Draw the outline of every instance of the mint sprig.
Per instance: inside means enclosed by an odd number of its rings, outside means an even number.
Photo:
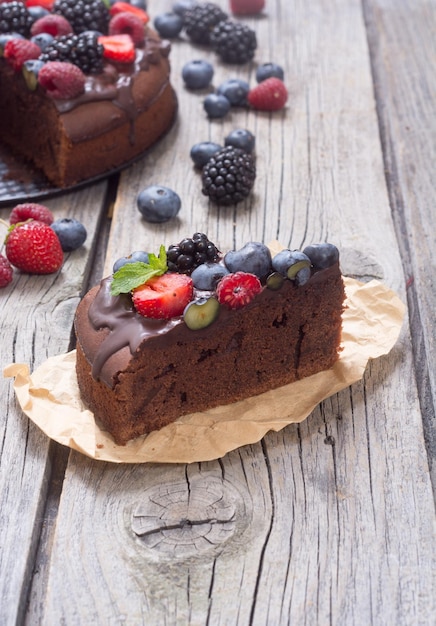
[[[149,263],[142,262],[128,263],[124,265],[114,274],[111,286],[111,295],[116,296],[122,293],[127,293],[149,281],[153,277],[162,275],[168,270],[165,246],[160,246],[159,256],[149,252]]]

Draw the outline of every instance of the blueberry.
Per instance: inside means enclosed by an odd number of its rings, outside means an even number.
[[[27,7],[27,9],[33,19],[33,21],[35,21],[45,16],[50,14],[50,11],[49,11],[43,7],[38,5],[39,6],[35,6]]]
[[[234,147],[239,148],[243,150],[248,153],[250,153],[253,151],[255,144],[255,137],[250,131],[243,129],[234,129],[230,134],[226,136],[225,141],[225,145],[228,146],[230,145]]]
[[[37,59],[31,59],[24,62],[21,70],[25,81],[29,90],[33,91],[37,88],[38,84],[38,76],[40,69],[44,66],[44,62]]]
[[[308,245],[303,251],[309,258],[315,269],[325,269],[332,266],[339,261],[339,251],[335,245],[328,243],[320,243],[316,244]]]
[[[249,91],[249,84],[245,81],[241,79],[234,78],[226,81],[220,85],[217,89],[217,93],[226,97],[229,101],[232,106],[247,106],[247,95]]]
[[[212,156],[222,149],[222,146],[213,142],[201,142],[196,144],[192,147],[190,152],[190,156],[196,167],[201,168],[207,163]]]
[[[83,224],[74,218],[62,218],[55,221],[50,225],[58,237],[63,251],[68,252],[75,250],[82,246],[87,237],[87,231]]]
[[[173,4],[172,9],[173,12],[182,17],[184,16],[186,12],[194,7],[194,6],[198,3],[193,0],[179,0]]]
[[[209,326],[218,316],[220,309],[220,305],[217,299],[213,297],[208,298],[200,298],[189,303],[186,307],[183,314],[185,324],[192,330],[197,330]]]
[[[181,207],[181,201],[179,196],[172,190],[163,186],[153,185],[146,188],[139,193],[137,199],[137,206],[144,219],[149,222],[156,223],[160,223],[165,222],[174,217],[178,214]]]
[[[228,269],[223,264],[210,262],[200,265],[192,272],[191,276],[195,288],[200,290],[211,291],[215,289],[218,281],[224,276],[230,273]]]
[[[130,0],[129,4],[131,4],[131,5],[141,9],[144,11],[148,10],[147,9],[147,4],[146,0]]]
[[[54,38],[51,34],[47,33],[39,33],[31,38],[31,41],[37,45],[38,45],[42,52],[47,48],[47,46],[51,44],[54,39]]]
[[[284,79],[284,72],[282,67],[275,63],[265,63],[257,67],[256,74],[256,81],[259,83],[271,77],[276,77],[283,81]]]
[[[286,249],[276,254],[272,260],[272,265],[275,271],[292,280],[295,280],[296,284],[303,285],[308,281],[311,275],[311,263],[309,257],[305,254],[297,250],[293,251]]]
[[[204,100],[203,105],[208,117],[213,118],[222,118],[229,112],[230,108],[230,103],[226,97],[218,94],[209,94]]]
[[[154,25],[156,29],[160,36],[166,38],[171,39],[177,37],[180,33],[183,27],[183,18],[175,13],[168,12],[157,16],[154,20]]]
[[[283,285],[285,279],[281,273],[277,272],[273,272],[267,277],[266,282],[266,286],[270,289],[274,291],[276,291],[280,289]]]
[[[271,254],[269,249],[265,244],[256,242],[247,242],[240,250],[227,252],[224,258],[224,263],[230,272],[241,271],[254,274],[261,279],[265,278],[271,271]]]
[[[113,273],[119,270],[124,265],[138,262],[142,262],[148,264],[149,260],[148,252],[140,251],[135,251],[129,255],[124,257],[119,258],[113,265]]]
[[[190,61],[183,66],[182,71],[182,77],[186,85],[190,89],[201,89],[206,87],[211,83],[214,73],[213,66],[208,62],[201,59]]]

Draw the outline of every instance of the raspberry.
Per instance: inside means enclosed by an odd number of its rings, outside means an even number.
[[[5,287],[12,282],[13,276],[13,270],[11,265],[7,258],[0,254],[0,288]]]
[[[96,33],[83,33],[79,35],[68,35],[55,38],[44,50],[40,57],[43,62],[54,61],[64,61],[75,64],[86,74],[96,74],[102,72],[103,68],[103,47],[98,41]]]
[[[31,35],[35,36],[42,33],[47,33],[55,37],[72,34],[73,30],[71,24],[63,17],[59,15],[49,14],[40,18],[34,22],[31,28]]]
[[[205,45],[210,44],[210,34],[213,28],[220,22],[227,19],[227,15],[217,4],[205,2],[207,3],[195,4],[184,13],[184,26],[186,33],[192,42]]]
[[[49,274],[59,270],[63,261],[63,253],[59,239],[51,227],[44,223],[34,220],[11,226],[6,239],[6,255],[10,263],[22,271],[31,274]]]
[[[85,84],[85,76],[78,66],[66,62],[55,61],[48,62],[40,69],[38,77],[40,85],[46,90],[47,94],[56,99],[72,99],[83,93]]]
[[[12,32],[20,34],[26,37],[29,35],[30,30],[33,20],[29,12],[22,2],[14,1],[0,4],[0,33],[10,33]]]
[[[217,24],[212,31],[210,37],[210,42],[214,50],[224,63],[242,64],[251,60],[254,56],[257,45],[256,33],[246,25],[241,23],[226,20]]]
[[[249,91],[247,98],[250,105],[255,109],[267,111],[274,111],[282,109],[288,100],[288,92],[283,82],[274,76],[263,81]]]
[[[41,52],[39,46],[29,40],[23,39],[12,39],[7,42],[4,49],[4,56],[8,62],[16,72],[20,71],[25,61],[38,58]]]
[[[49,225],[53,223],[54,217],[51,211],[46,206],[34,203],[24,203],[15,206],[11,212],[9,220],[10,224],[15,224],[19,222],[23,222],[29,219],[34,219]]]
[[[76,35],[89,30],[96,31],[107,35],[109,19],[109,13],[106,6],[102,0],[56,0],[53,7],[53,13],[61,15],[71,24]]]
[[[120,12],[113,16],[109,24],[109,35],[113,35],[126,34],[130,36],[135,45],[139,45],[143,43],[145,38],[144,24],[138,16],[130,12]]]
[[[248,196],[254,183],[256,172],[254,160],[252,156],[240,149],[231,146],[227,146],[212,156],[202,170],[202,180],[203,184],[202,193],[208,196],[218,204],[227,205],[234,204],[242,200]]]
[[[262,291],[262,286],[258,277],[253,274],[239,271],[227,275],[222,278],[218,284],[216,292],[219,303],[226,306],[231,309],[238,309],[243,307],[250,303],[256,295]]]

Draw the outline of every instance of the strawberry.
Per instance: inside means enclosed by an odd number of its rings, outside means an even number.
[[[116,35],[100,36],[97,41],[102,44],[104,48],[104,57],[120,63],[130,63],[134,61],[135,57],[135,49],[134,44],[131,38],[128,34],[120,34]]]
[[[238,271],[230,274],[223,277],[218,284],[216,292],[219,303],[224,305],[231,309],[238,309],[243,307],[249,303],[254,297],[262,291],[262,286],[258,277],[254,274]]]
[[[67,19],[60,15],[54,14],[48,14],[36,20],[31,27],[31,35],[34,36],[43,33],[48,33],[55,37],[71,34],[73,33],[73,29]]]
[[[18,39],[12,39],[7,42],[4,48],[4,57],[16,72],[20,71],[25,61],[32,59],[36,59],[41,55],[41,50],[38,45],[29,40],[16,38]]]
[[[6,255],[10,263],[22,271],[31,274],[48,274],[53,273],[59,270],[63,261],[63,252],[58,237],[51,227],[44,223],[34,220],[30,220],[23,223],[19,223],[10,227],[5,243]]]
[[[133,303],[138,313],[146,317],[157,319],[168,319],[182,315],[185,308],[192,298],[193,294],[193,280],[188,276],[183,274],[173,273],[167,273],[152,278],[143,285],[133,290]]]
[[[265,5],[265,0],[230,0],[230,9],[234,15],[247,15],[256,14],[262,11]]]
[[[145,38],[145,32],[144,25],[141,19],[132,12],[120,12],[113,16],[109,23],[109,35],[113,35],[126,34],[130,36],[135,45],[139,45],[143,43]]]
[[[35,6],[39,6],[44,8],[49,11],[51,11],[53,7],[54,3],[54,0],[25,0],[25,5],[27,8]]]
[[[13,277],[13,270],[11,265],[7,258],[0,254],[0,288],[6,287],[12,281]]]
[[[38,77],[39,84],[45,89],[48,95],[55,99],[71,99],[77,97],[84,91],[86,78],[81,69],[77,66],[69,62],[51,61],[44,64],[39,72]]]
[[[127,2],[118,1],[114,3],[111,7],[109,11],[110,15],[113,16],[119,13],[124,12],[129,12],[137,16],[141,20],[144,25],[149,21],[149,17],[147,13],[143,10]]]
[[[275,77],[270,77],[260,83],[249,91],[247,98],[250,105],[255,109],[267,111],[275,111],[283,108],[288,98],[288,92],[286,87],[282,81]]]
[[[46,206],[34,203],[24,203],[15,206],[11,212],[9,220],[10,224],[15,224],[19,222],[23,222],[30,219],[39,220],[37,221],[43,222],[49,225],[53,223],[54,217],[51,211]]]

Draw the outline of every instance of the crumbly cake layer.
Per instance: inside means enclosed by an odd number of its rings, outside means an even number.
[[[208,327],[194,331],[187,328],[181,317],[169,321],[147,320],[135,312],[128,296],[111,297],[109,279],[104,280],[84,297],[77,310],[75,325],[77,340],[77,375],[82,398],[118,444],[167,425],[182,415],[232,403],[284,385],[331,367],[338,358],[344,295],[342,276],[337,265],[315,273],[305,285],[299,287],[287,280],[278,292],[266,288],[248,305],[239,310],[221,310],[218,319]]]

